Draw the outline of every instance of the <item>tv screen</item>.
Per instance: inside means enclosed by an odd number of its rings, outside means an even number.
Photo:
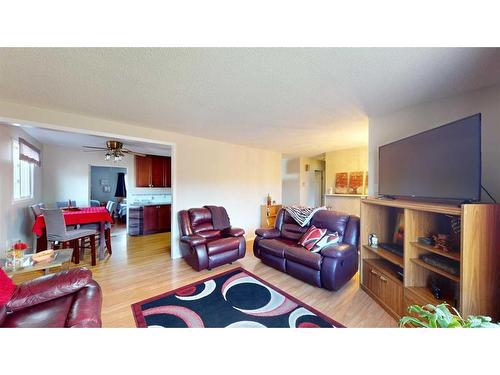
[[[384,196],[426,198],[440,200],[466,200],[479,201],[481,190],[481,113],[475,115],[379,147],[379,194]]]

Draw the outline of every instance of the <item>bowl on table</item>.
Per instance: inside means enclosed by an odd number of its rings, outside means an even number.
[[[33,262],[36,263],[41,263],[50,261],[53,257],[54,253],[54,250],[50,249],[34,254],[32,257]]]

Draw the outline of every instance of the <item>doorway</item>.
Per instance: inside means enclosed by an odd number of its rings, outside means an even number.
[[[314,195],[314,199],[315,207],[320,207],[324,205],[324,171],[322,170],[315,170],[314,173],[314,184],[315,188]]]
[[[127,186],[127,168],[123,167],[92,166],[90,167],[90,200],[94,201],[98,201],[102,204],[111,201],[119,203],[119,200],[127,197],[122,194],[116,195],[118,183],[119,175],[121,173],[125,175],[125,186]]]

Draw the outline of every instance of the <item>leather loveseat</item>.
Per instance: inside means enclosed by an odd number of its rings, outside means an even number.
[[[4,305],[0,307],[0,327],[42,328],[87,327],[101,327],[101,315],[102,295],[100,287],[92,278],[91,272],[85,268],[77,268],[41,277],[18,285],[9,301]]]
[[[304,281],[310,284],[330,290],[338,290],[354,276],[358,268],[359,218],[335,211],[325,210],[316,211],[308,226],[301,227],[284,208],[278,212],[274,229],[257,229],[253,247],[255,256],[261,259],[263,263]],[[318,228],[327,229],[327,233],[339,232],[340,242],[334,245],[329,245],[316,254],[300,246],[297,242],[308,229],[310,224]]]
[[[216,230],[214,227],[211,211],[204,207],[180,211],[178,216],[181,234],[180,243],[181,252],[186,261],[196,270],[211,269],[218,266],[235,261],[245,256],[246,246],[243,229],[230,227],[223,230]]]

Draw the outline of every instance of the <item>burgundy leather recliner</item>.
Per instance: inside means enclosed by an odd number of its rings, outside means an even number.
[[[230,227],[224,230],[214,230],[214,227],[210,210],[206,208],[192,208],[192,209],[180,211],[178,215],[180,230],[180,246],[182,254],[186,261],[196,270],[211,269],[218,266],[235,261],[245,256],[246,246],[243,229]]]
[[[255,256],[261,259],[263,263],[289,274],[310,284],[330,290],[338,290],[354,276],[358,268],[359,218],[335,211],[325,210],[316,211],[309,224],[323,229],[328,229],[327,233],[338,232],[341,239],[340,243],[327,246],[317,253],[313,253],[300,246],[297,242],[310,226],[301,227],[284,208],[278,212],[274,229],[257,229],[253,247]]]
[[[70,270],[44,276],[18,285],[11,299],[4,306],[0,306],[0,327],[40,328],[89,327],[98,328],[102,326],[101,319],[102,294],[100,287],[92,278],[92,274],[87,268],[76,268]]]

